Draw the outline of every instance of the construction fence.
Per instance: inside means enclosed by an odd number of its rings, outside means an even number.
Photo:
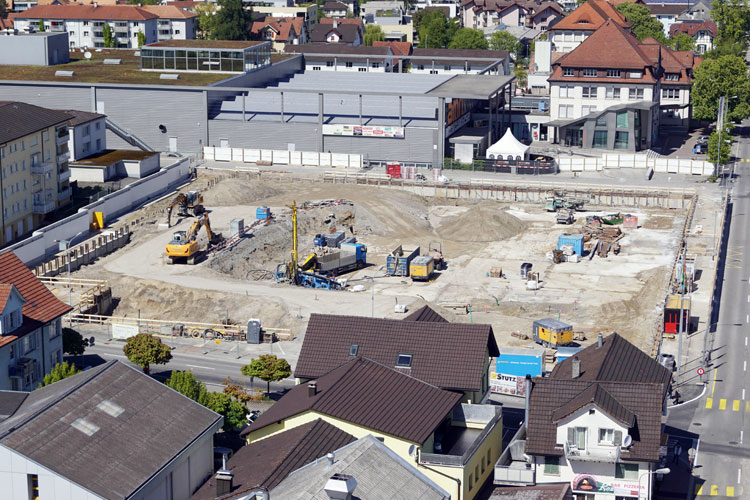
[[[601,171],[605,169],[628,168],[645,170],[651,168],[657,173],[666,173],[709,176],[714,174],[715,168],[713,164],[704,160],[698,160],[674,158],[650,158],[646,155],[638,154],[623,155],[619,154],[606,154],[600,158],[571,158],[559,157],[557,161],[560,172],[570,172]]]
[[[363,156],[358,154],[346,154],[318,152],[311,152],[280,150],[250,149],[222,147],[203,147],[203,158],[206,160],[234,162],[253,163],[260,165],[289,165],[323,167],[344,168],[356,168],[361,169],[363,165]]]

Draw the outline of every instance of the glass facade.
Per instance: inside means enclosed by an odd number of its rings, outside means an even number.
[[[594,148],[600,148],[607,149],[607,135],[608,135],[606,130],[597,130],[594,132],[593,145]]]
[[[169,70],[207,72],[226,72],[239,73],[251,71],[257,68],[269,65],[271,48],[269,43],[241,49],[200,49],[157,47],[141,48],[141,69],[150,70]]]

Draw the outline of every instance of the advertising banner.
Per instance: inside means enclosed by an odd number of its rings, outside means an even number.
[[[499,373],[494,373],[490,372],[490,391],[494,393],[516,396],[525,397],[525,376],[510,375]]]
[[[323,135],[346,136],[351,136],[374,137],[403,139],[405,136],[404,127],[382,126],[365,126],[342,124],[328,124],[323,126]]]
[[[137,335],[139,332],[138,325],[129,325],[113,323],[112,322],[111,327],[112,338],[117,339],[126,339],[133,336]]]
[[[632,483],[617,479],[597,480],[595,476],[588,474],[579,474],[574,477],[572,484],[573,492],[594,493],[604,493],[613,494],[617,496],[623,496],[638,497],[639,489],[645,489],[646,485],[640,485],[637,483]]]

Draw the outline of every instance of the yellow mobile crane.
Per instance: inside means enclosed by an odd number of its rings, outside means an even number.
[[[178,208],[178,214],[186,216],[186,215],[199,216],[205,211],[203,204],[203,197],[200,191],[189,191],[186,193],[180,193],[169,203],[167,210],[167,221],[168,227],[171,227],[171,215],[174,208],[176,205]]]
[[[205,228],[209,240],[207,249],[213,245],[219,243],[223,238],[221,234],[212,232],[208,215],[204,214],[195,220],[188,231],[178,231],[173,234],[173,239],[166,245],[166,252],[167,264],[171,264],[184,262],[193,266],[205,252],[200,250],[197,237],[201,227]]]

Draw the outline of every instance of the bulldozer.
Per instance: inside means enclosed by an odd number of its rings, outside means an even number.
[[[198,218],[196,218],[190,228],[186,231],[176,231],[173,235],[173,239],[166,245],[166,260],[167,264],[186,263],[190,265],[194,265],[198,259],[204,255],[206,251],[223,240],[223,236],[219,233],[212,232],[209,219],[207,214],[203,214]],[[199,232],[202,227],[205,228],[208,239],[208,245],[206,250],[201,250],[197,240]]]
[[[171,227],[171,217],[173,209],[176,207],[178,208],[178,215],[185,216],[198,216],[204,213],[205,209],[203,205],[203,197],[200,191],[194,190],[196,191],[189,191],[186,193],[180,193],[169,203],[167,210],[167,223],[168,227]]]

